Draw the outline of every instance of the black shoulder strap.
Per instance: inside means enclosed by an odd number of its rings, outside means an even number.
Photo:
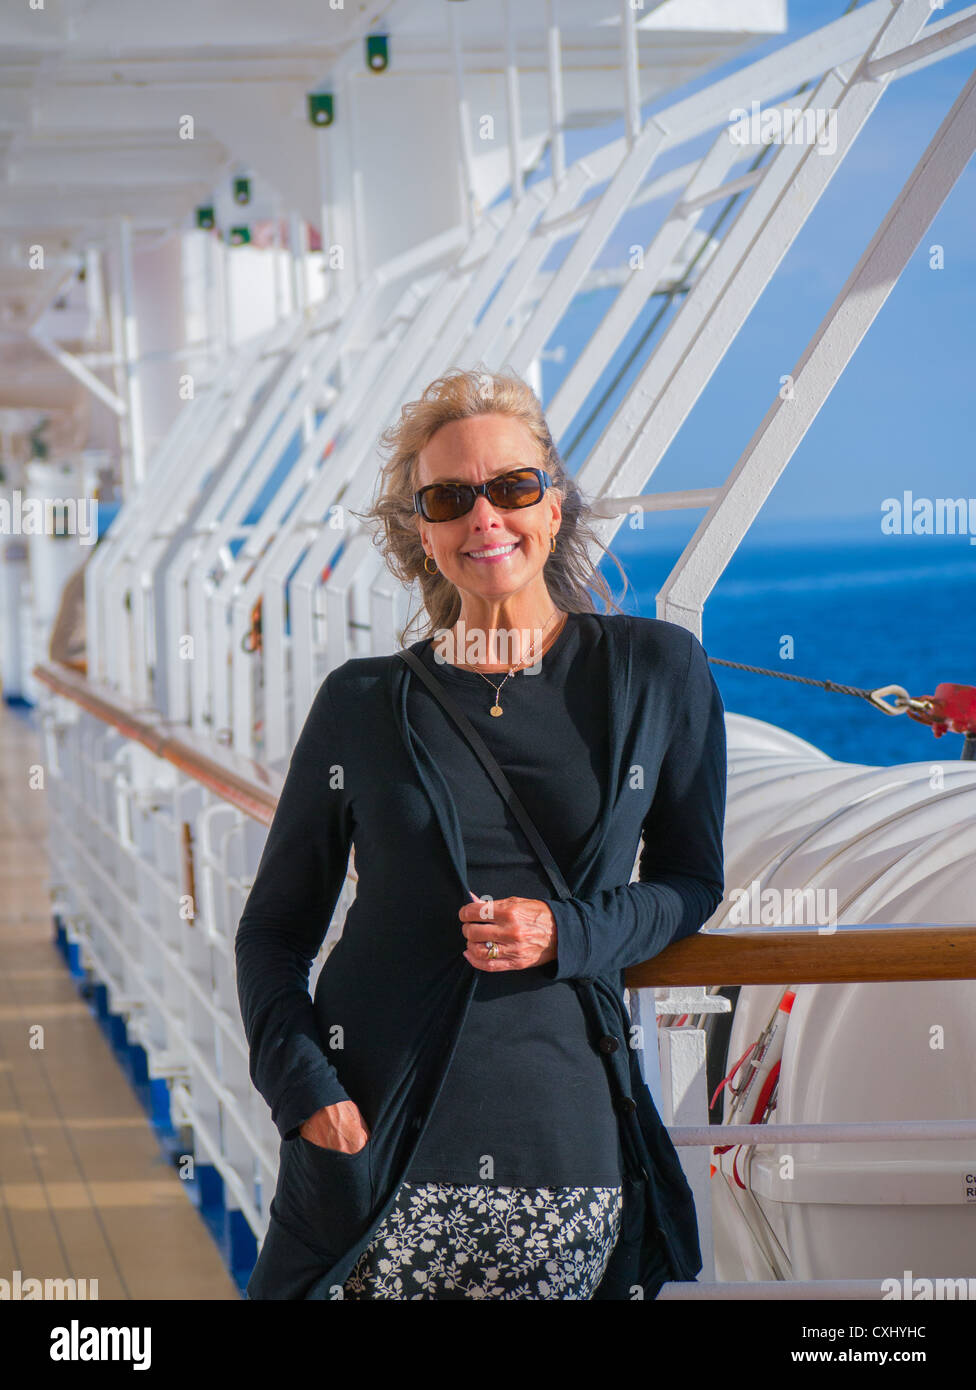
[[[431,691],[458,726],[481,761],[495,786],[524,831],[553,884],[558,898],[562,900],[570,898],[572,894],[544,840],[522,804],[497,761],[469,719],[415,652],[403,648],[398,653]]]

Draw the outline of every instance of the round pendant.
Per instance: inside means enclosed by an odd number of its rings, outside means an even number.
[[[490,710],[490,714],[495,717],[501,716],[503,712],[502,707],[496,703],[496,704],[492,706]]]

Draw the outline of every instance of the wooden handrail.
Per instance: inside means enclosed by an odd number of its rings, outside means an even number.
[[[264,825],[270,825],[285,778],[257,762],[196,735],[184,725],[177,725],[163,719],[157,711],[138,708],[113,690],[90,681],[60,663],[50,662],[36,665],[32,674],[55,693],[70,700],[102,722],[112,727],[215,792],[221,798]]]
[[[891,925],[873,927],[841,926],[829,933],[815,928],[782,930],[772,927],[703,930],[668,947],[657,956],[625,971],[626,984],[632,988],[704,985],[834,983],[975,979],[976,975],[976,925]],[[257,821],[270,826],[284,777],[247,758],[195,735],[184,726],[167,723],[157,712],[139,709],[107,687],[101,687],[57,662],[36,665],[33,674],[43,684],[178,768]]]
[[[819,935],[816,928],[781,930],[776,927],[705,929],[666,948],[659,955],[626,971],[626,983],[632,988],[660,986],[877,982],[976,979],[976,925],[917,925],[893,924],[876,927],[839,926],[835,932]]]

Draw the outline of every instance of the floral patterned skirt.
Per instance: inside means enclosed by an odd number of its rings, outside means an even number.
[[[416,1185],[403,1182],[397,1192],[394,1203],[344,1285],[342,1298],[356,1300],[589,1300],[601,1281],[619,1234],[623,1191],[618,1187],[575,1187],[529,1188],[431,1183]]]

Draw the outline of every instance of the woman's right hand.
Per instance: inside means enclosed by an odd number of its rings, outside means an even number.
[[[351,1154],[363,1150],[369,1138],[369,1133],[359,1109],[353,1101],[347,1100],[320,1109],[307,1119],[299,1128],[299,1134],[308,1141],[321,1147]]]

